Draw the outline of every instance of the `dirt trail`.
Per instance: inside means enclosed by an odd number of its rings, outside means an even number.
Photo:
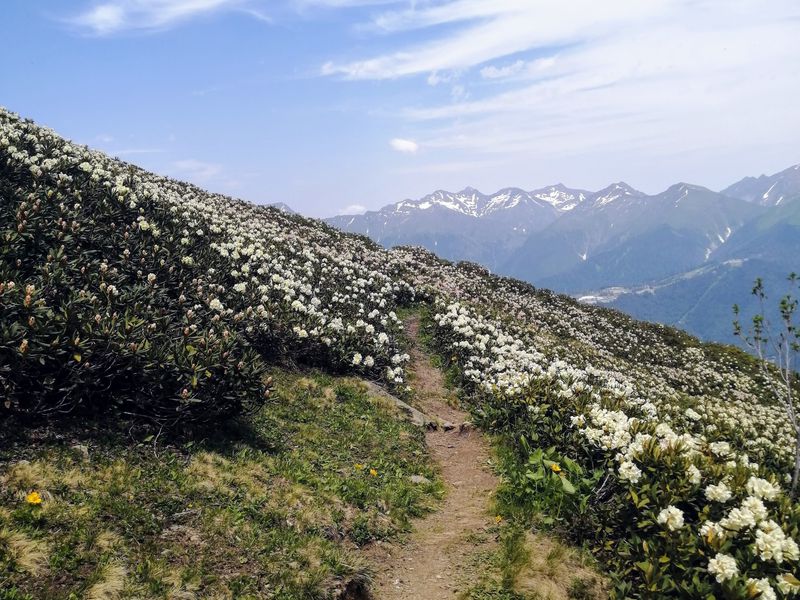
[[[446,486],[446,495],[442,508],[416,523],[415,531],[404,545],[377,544],[370,555],[378,572],[372,589],[375,600],[432,600],[456,598],[476,582],[481,570],[481,555],[494,546],[494,536],[486,531],[493,525],[493,517],[489,514],[490,496],[499,483],[488,467],[490,459],[487,442],[480,432],[470,429],[460,432],[460,425],[469,420],[468,414],[450,406],[445,401],[451,394],[446,390],[442,373],[430,363],[430,357],[418,344],[419,319],[414,317],[406,323],[406,330],[413,342],[409,352],[418,408],[428,415],[453,424],[455,428],[448,432],[440,428],[426,433],[426,442],[441,469]]]

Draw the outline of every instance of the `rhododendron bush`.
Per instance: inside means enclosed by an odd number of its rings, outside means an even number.
[[[437,347],[460,372],[463,386],[469,390],[483,426],[504,435],[515,456],[504,464],[509,493],[521,504],[546,510],[574,540],[589,543],[599,558],[614,568],[617,597],[679,596],[684,597],[771,598],[794,595],[800,588],[796,575],[800,553],[797,542],[800,513],[784,489],[793,458],[792,433],[778,406],[764,405],[755,394],[761,384],[740,373],[734,377],[742,389],[724,386],[739,401],[723,404],[724,396],[686,394],[651,375],[609,368],[617,362],[606,354],[603,369],[590,364],[591,346],[570,350],[562,346],[547,357],[546,335],[510,318],[490,317],[464,303],[439,301],[432,317]],[[750,439],[727,435],[733,425],[749,431],[772,431],[772,437],[754,436]],[[700,362],[704,358],[699,347],[689,355]],[[733,373],[718,372],[718,377],[733,377]]]
[[[2,410],[31,415],[110,408],[165,424],[229,415],[259,401],[269,390],[262,376],[269,359],[318,364],[334,370],[357,369],[401,387],[404,382],[403,365],[408,358],[396,344],[400,325],[393,308],[414,298],[414,289],[394,274],[397,270],[384,251],[311,222],[201,191],[189,185],[162,178],[65,141],[50,131],[2,110],[0,114],[0,311],[0,390],[3,396]]]

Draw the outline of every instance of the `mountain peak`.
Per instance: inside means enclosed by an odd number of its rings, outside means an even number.
[[[467,186],[457,194],[472,195],[484,195],[478,190],[470,186]]]
[[[590,203],[592,207],[601,207],[624,198],[643,198],[645,194],[633,188],[623,181],[619,181],[608,186],[592,195]]]
[[[721,191],[725,195],[764,206],[776,206],[800,197],[800,163],[789,167],[773,175],[762,175],[758,177],[746,177]]]
[[[573,209],[585,200],[589,193],[583,190],[572,189],[567,187],[561,183],[530,192],[530,196],[536,199],[551,205],[560,212],[568,211]]]
[[[670,186],[664,193],[671,196],[678,195],[686,195],[694,191],[699,191],[707,189],[700,186],[691,184],[684,182],[680,182]]]
[[[294,210],[284,202],[276,202],[266,205],[278,210],[285,213],[292,214],[297,214]]]

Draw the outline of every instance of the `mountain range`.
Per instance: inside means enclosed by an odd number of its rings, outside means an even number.
[[[488,196],[471,187],[455,193],[439,190],[417,200],[404,200],[361,215],[344,215],[327,219],[329,224],[345,231],[367,235],[384,246],[415,245],[424,247],[449,260],[478,262],[496,273],[512,276],[539,286],[570,294],[586,302],[616,307],[640,318],[681,327],[705,339],[732,342],[731,305],[738,302],[746,313],[756,310],[749,293],[755,278],[761,276],[776,295],[785,291],[784,280],[790,271],[800,271],[800,164],[770,176],[747,177],[718,192],[696,185],[678,182],[659,194],[648,195],[620,181],[595,192],[556,185],[531,191],[508,187]]]

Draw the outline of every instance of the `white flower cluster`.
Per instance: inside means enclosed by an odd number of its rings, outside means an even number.
[[[531,333],[531,327],[523,321],[514,330],[514,321],[490,319],[461,302],[441,302],[434,318],[441,336],[447,339],[463,368],[463,373],[479,390],[506,398],[508,402],[525,401],[540,402],[543,389],[548,402],[559,401],[576,408],[569,421],[588,442],[617,459],[616,474],[622,482],[634,487],[646,477],[641,462],[666,459],[684,461],[687,482],[696,488],[696,499],[703,498],[714,506],[723,506],[736,497],[741,501],[726,511],[718,522],[693,523],[698,535],[717,544],[729,539],[764,563],[779,565],[800,560],[797,544],[772,517],[767,504],[780,498],[781,490],[777,482],[757,475],[760,466],[750,461],[747,450],[755,447],[735,437],[722,439],[719,434],[729,430],[727,425],[715,420],[720,411],[708,411],[705,391],[693,408],[684,406],[691,399],[676,381],[676,372],[671,371],[671,381],[654,382],[653,373],[642,379],[647,384],[654,383],[649,390],[627,370],[625,376],[618,360],[596,361],[605,368],[593,365],[577,352],[569,361],[565,355],[549,356],[532,348],[542,347],[542,336]],[[708,571],[719,583],[739,575],[739,567],[732,556],[719,554],[708,563]],[[656,521],[669,531],[677,532],[687,527],[681,507],[670,505],[657,512]],[[766,597],[770,597],[765,586],[772,590],[772,581],[759,576],[751,584]],[[734,473],[751,472],[746,484],[737,489],[730,488]],[[770,410],[772,421],[781,421],[783,416]],[[777,586],[789,586],[785,577],[773,583]],[[789,444],[777,456],[789,456]],[[750,407],[759,405],[755,399],[750,399]],[[718,478],[719,471],[730,474]]]
[[[370,371],[397,384],[405,380],[404,365],[408,359],[399,346],[398,335],[402,327],[394,308],[415,298],[414,286],[398,274],[405,267],[386,250],[367,246],[362,239],[340,234],[316,222],[203,191],[191,185],[156,176],[59,138],[51,131],[37,127],[0,108],[0,146],[11,167],[28,169],[45,185],[85,182],[85,178],[108,189],[110,197],[140,214],[126,226],[129,235],[145,236],[155,246],[163,234],[158,219],[168,219],[182,233],[175,241],[187,250],[179,262],[184,265],[214,264],[198,287],[209,307],[253,337],[255,346],[275,344],[299,356]],[[154,272],[143,276],[149,285],[160,285]],[[103,291],[113,298],[116,288],[109,284]],[[363,360],[353,361],[355,352],[362,354]]]

